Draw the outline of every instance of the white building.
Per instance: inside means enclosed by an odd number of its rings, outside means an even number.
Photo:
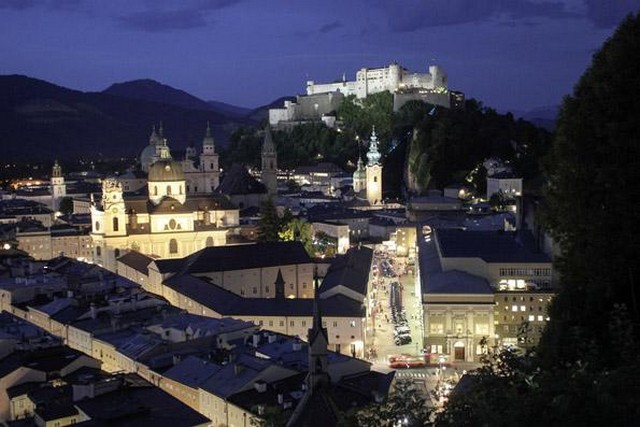
[[[487,192],[486,196],[488,200],[493,194],[499,194],[507,198],[517,197],[522,195],[522,178],[516,176],[509,172],[501,172],[487,177]]]
[[[162,150],[163,157],[150,166],[148,178],[148,196],[124,197],[121,183],[114,179],[104,179],[103,184],[101,201],[92,203],[91,209],[92,237],[94,252],[94,261],[112,271],[116,270],[116,258],[128,250],[135,250],[151,256],[162,258],[181,258],[208,246],[226,245],[226,236],[229,229],[239,224],[239,211],[223,196],[207,194],[187,195],[186,178],[180,163],[171,159],[167,150]]]
[[[211,193],[218,187],[220,174],[219,163],[219,157],[215,150],[215,144],[209,124],[207,126],[205,136],[202,143],[202,149],[199,156],[195,148],[189,147],[186,151],[185,157],[181,162],[181,167],[185,177],[185,191],[187,194],[206,193]],[[154,126],[147,146],[142,151],[140,157],[140,163],[143,171],[148,173],[152,164],[160,159],[170,157],[170,149],[164,136],[162,125],[161,124],[157,132]]]
[[[447,92],[448,88],[447,74],[437,65],[430,66],[428,73],[421,73],[411,72],[398,64],[392,64],[382,68],[362,68],[356,72],[356,81],[346,81],[345,75],[341,82],[318,84],[313,81],[307,81],[307,95],[335,92],[342,92],[345,96],[354,95],[358,98],[364,98],[371,94],[385,91],[394,92],[427,90]]]

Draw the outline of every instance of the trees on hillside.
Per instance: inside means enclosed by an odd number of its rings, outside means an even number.
[[[622,356],[629,351],[623,347],[635,347],[636,361],[640,322],[640,230],[638,223],[640,212],[640,103],[636,95],[640,90],[640,15],[625,20],[612,37],[593,58],[592,64],[579,81],[572,96],[565,98],[558,120],[556,138],[545,169],[549,180],[544,221],[562,250],[557,266],[562,280],[562,289],[552,306],[550,324],[541,344],[541,351],[547,363],[587,361],[594,366],[614,367],[628,362]],[[624,327],[632,329],[626,338],[616,337],[622,332],[613,313],[625,316]]]
[[[557,132],[545,169],[549,181],[543,219],[562,251],[555,265],[560,274],[560,289],[550,308],[550,318],[539,346],[534,353],[522,357],[506,352],[491,355],[484,368],[472,377],[464,392],[452,397],[446,410],[437,420],[438,425],[640,425],[639,288],[640,228],[636,226],[640,211],[640,103],[633,94],[640,93],[640,14],[626,19],[611,38],[593,58],[593,63],[580,80],[572,96],[565,98],[557,126]]]

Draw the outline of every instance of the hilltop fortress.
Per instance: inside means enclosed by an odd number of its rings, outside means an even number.
[[[269,121],[272,126],[295,124],[308,121],[322,121],[328,126],[333,126],[335,122],[335,116],[331,115],[341,104],[345,96],[354,95],[360,99],[365,98],[369,95],[385,91],[391,92],[394,96],[394,112],[411,100],[419,100],[448,108],[460,105],[464,101],[464,96],[461,92],[449,91],[447,75],[442,68],[436,65],[431,65],[427,73],[421,73],[411,72],[397,63],[381,68],[362,68],[356,72],[356,80],[347,82],[345,74],[341,81],[330,83],[317,83],[313,81],[307,81],[306,88],[306,96],[298,96],[295,102],[285,101],[284,108],[269,109]]]

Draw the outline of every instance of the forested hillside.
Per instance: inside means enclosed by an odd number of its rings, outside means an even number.
[[[287,168],[327,161],[333,162],[350,171],[354,169],[358,156],[366,153],[371,132],[374,127],[381,143],[384,165],[392,169],[391,174],[405,177],[402,181],[395,179],[393,189],[389,180],[385,186],[385,195],[397,195],[402,193],[421,194],[432,188],[441,188],[449,184],[462,182],[468,178],[483,183],[484,175],[473,173],[486,158],[497,157],[509,162],[528,181],[539,175],[539,160],[549,147],[550,133],[523,120],[515,120],[511,114],[502,115],[474,100],[467,101],[464,109],[452,110],[416,101],[408,102],[399,112],[393,113],[393,96],[388,92],[381,92],[358,101],[354,96],[347,97],[336,113],[340,125],[337,130],[328,128],[321,124],[303,124],[286,131],[276,131],[273,136],[278,150],[278,165]],[[229,150],[224,153],[223,161],[228,164],[236,162],[259,166],[261,136],[254,128],[242,128],[231,136]]]

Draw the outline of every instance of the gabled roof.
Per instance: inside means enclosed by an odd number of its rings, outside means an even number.
[[[203,279],[187,274],[179,274],[168,279],[163,283],[168,287],[210,308],[223,316],[245,315],[266,316],[313,316],[313,299],[244,298],[224,289]],[[323,306],[323,315],[330,317],[363,317],[364,309],[361,303],[342,295],[336,295],[322,300]]]
[[[368,281],[372,263],[373,255],[373,250],[364,246],[362,247],[349,249],[346,254],[336,258],[330,266],[320,288],[322,294],[338,286],[343,286],[350,289],[359,294],[365,296],[367,292]]]
[[[223,366],[213,375],[199,385],[203,389],[217,396],[225,398],[241,390],[246,388],[249,384],[253,384],[254,379],[262,372],[272,367],[277,367],[272,361],[245,354],[238,354],[236,359]],[[296,374],[293,370],[291,373]]]
[[[148,265],[155,260],[153,258],[136,251],[130,251],[118,258],[118,261],[129,267],[146,275],[148,275]]]
[[[188,356],[174,366],[163,373],[163,376],[190,387],[196,388],[205,382],[212,376],[216,374],[223,368],[221,365],[193,356]]]
[[[175,268],[185,273],[194,274],[248,269],[300,264],[308,264],[313,262],[305,250],[301,242],[290,241],[292,242],[267,242],[245,245],[217,246],[205,248],[185,258],[171,262],[167,260],[157,261],[158,268],[163,268],[163,272],[171,272],[170,268]]]

